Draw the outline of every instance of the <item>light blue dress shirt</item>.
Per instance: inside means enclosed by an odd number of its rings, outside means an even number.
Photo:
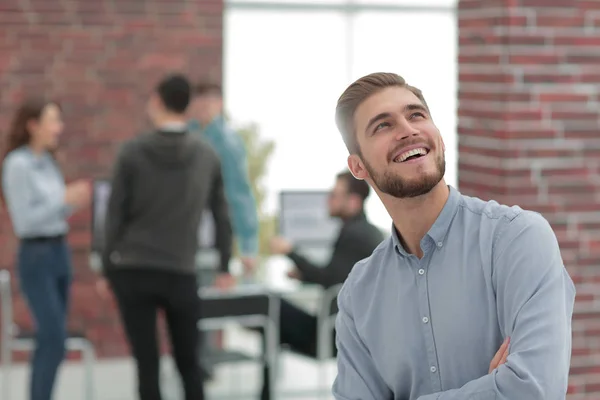
[[[4,195],[15,233],[19,238],[48,237],[66,234],[68,230],[68,224],[66,220],[72,210],[64,203],[65,189],[65,183],[62,175],[51,155],[47,153],[39,154],[33,153],[26,145],[9,153],[3,163],[2,183]]]
[[[574,285],[564,267],[556,237],[547,221],[537,213],[465,196],[450,187],[450,195],[441,213],[421,243],[424,256],[420,259],[404,250],[395,232],[375,250],[371,257],[358,263],[353,269],[338,298],[339,312],[336,323],[338,354],[338,374],[333,387],[335,399],[343,400],[565,400],[571,352],[571,323],[575,294]],[[507,336],[511,338],[509,355],[505,364],[488,374],[490,362]]]

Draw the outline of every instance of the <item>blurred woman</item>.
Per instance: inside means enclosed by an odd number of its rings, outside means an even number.
[[[90,185],[84,181],[78,181],[66,186],[62,175],[53,155],[63,128],[60,108],[57,103],[40,100],[28,100],[16,112],[5,143],[2,161],[2,196],[9,212],[15,234],[20,240],[17,259],[17,264],[21,290],[32,314],[36,328],[36,348],[33,355],[30,385],[30,400],[51,400],[57,369],[64,358],[69,289],[71,281],[71,270],[70,251],[65,239],[68,229],[67,217],[74,211],[88,204],[90,200]]]

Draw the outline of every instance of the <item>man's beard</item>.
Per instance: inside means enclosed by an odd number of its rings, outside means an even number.
[[[410,180],[405,180],[401,177],[387,170],[381,174],[378,172],[363,158],[365,166],[375,186],[380,191],[396,198],[412,198],[424,195],[430,192],[442,179],[445,173],[445,159],[443,154],[436,159],[436,173],[429,175],[424,175],[416,179]]]

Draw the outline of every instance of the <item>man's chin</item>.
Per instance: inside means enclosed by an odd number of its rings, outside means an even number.
[[[57,142],[49,144],[46,148],[47,148],[47,151],[53,152],[58,150],[59,145],[58,142]]]
[[[380,191],[395,198],[404,199],[417,198],[426,195],[433,190],[439,181],[436,176],[421,176],[418,178],[414,178],[409,180],[405,179],[399,179],[386,182],[385,184],[377,185]]]

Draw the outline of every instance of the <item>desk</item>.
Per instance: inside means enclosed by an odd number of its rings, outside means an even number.
[[[232,322],[245,327],[263,328],[265,335],[265,349],[263,362],[269,367],[270,379],[269,379],[271,398],[276,399],[276,377],[279,351],[279,317],[280,295],[266,286],[257,284],[237,285],[232,289],[223,290],[211,287],[201,287],[198,292],[202,302],[201,318],[198,323],[198,328],[203,331],[223,329],[227,323]]]

